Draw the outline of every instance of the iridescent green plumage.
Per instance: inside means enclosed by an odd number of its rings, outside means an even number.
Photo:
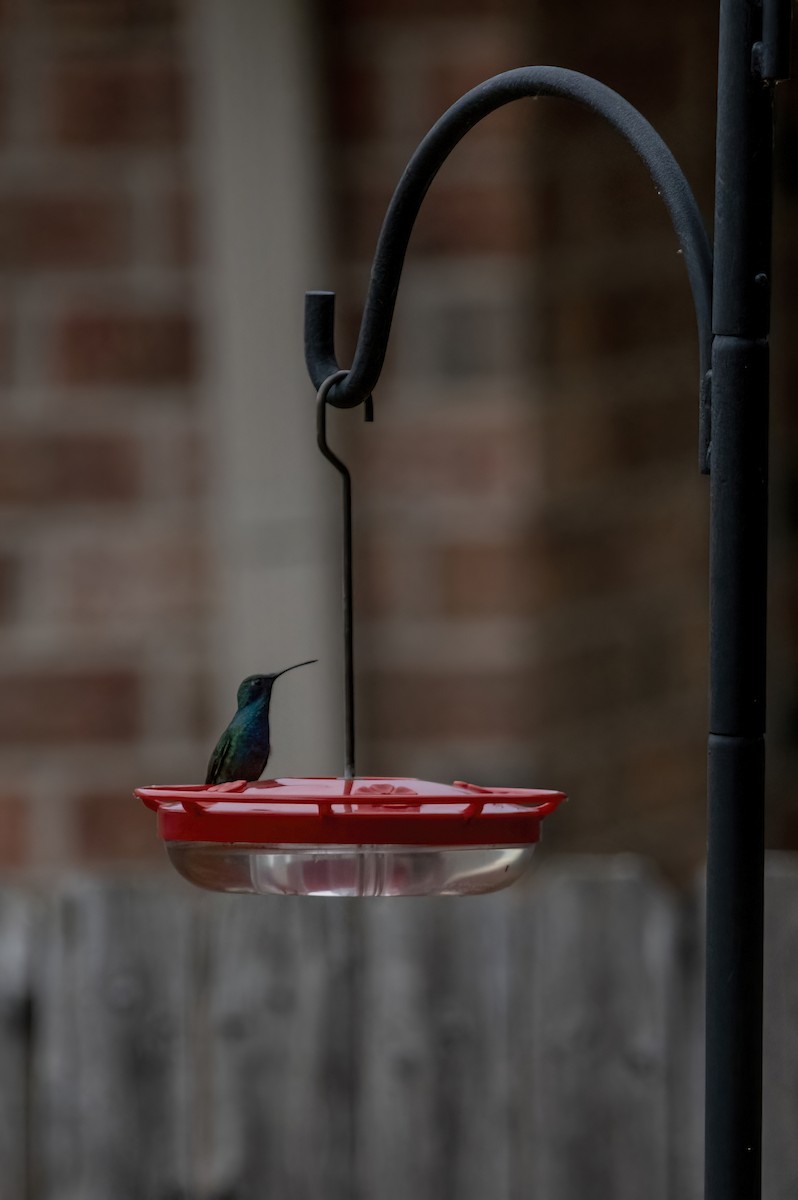
[[[270,753],[269,709],[273,684],[278,677],[286,672],[317,661],[309,660],[272,674],[250,676],[243,680],[237,691],[237,711],[216,745],[208,767],[206,784],[216,784],[238,780],[256,781],[265,769]]]

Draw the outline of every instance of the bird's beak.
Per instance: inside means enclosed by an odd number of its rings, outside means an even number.
[[[319,660],[307,660],[307,661],[296,664],[276,673],[272,677],[273,680],[286,673],[292,670],[305,665],[310,665],[317,662]]]

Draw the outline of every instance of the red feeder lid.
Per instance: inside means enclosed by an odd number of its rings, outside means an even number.
[[[563,792],[513,788],[488,788],[458,781],[449,785],[409,778],[360,777],[353,780],[331,777],[238,781],[219,785],[152,786],[136,789],[135,794],[158,815],[158,832],[164,841],[257,845],[293,844],[314,845],[518,846],[536,843],[540,836],[540,821],[566,799]]]

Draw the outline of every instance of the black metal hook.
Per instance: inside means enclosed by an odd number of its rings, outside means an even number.
[[[317,395],[317,443],[321,452],[340,474],[342,481],[342,593],[344,639],[345,756],[344,779],[355,778],[354,682],[353,649],[352,549],[352,519],[351,476],[347,467],[328,445],[326,430],[326,414],[328,394],[331,388],[349,373],[344,370],[337,370],[321,383]]]
[[[354,407],[369,400],[382,370],[405,256],[416,217],[425,196],[440,167],[465,134],[484,117],[513,100],[546,95],[572,99],[605,119],[629,144],[643,162],[667,208],[684,257],[692,292],[698,328],[701,390],[700,468],[705,472],[709,439],[709,387],[706,379],[711,353],[712,253],[700,210],[688,183],[668,146],[641,113],[611,88],[583,74],[559,67],[533,66],[507,71],[483,82],[454,103],[425,136],[410,159],[391,200],[377,244],[356,350],[347,378],[332,387],[328,401],[336,407]],[[305,294],[305,357],[309,374],[316,388],[340,369],[334,350],[334,292],[314,291]]]

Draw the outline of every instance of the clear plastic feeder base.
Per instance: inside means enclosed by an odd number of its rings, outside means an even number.
[[[404,897],[436,895],[475,895],[497,891],[515,882],[530,864],[535,845],[516,847],[478,846],[463,847],[359,845],[293,845],[233,846],[193,842],[167,843],[168,856],[179,873],[195,885],[211,890],[266,895],[294,895],[328,897]]]

